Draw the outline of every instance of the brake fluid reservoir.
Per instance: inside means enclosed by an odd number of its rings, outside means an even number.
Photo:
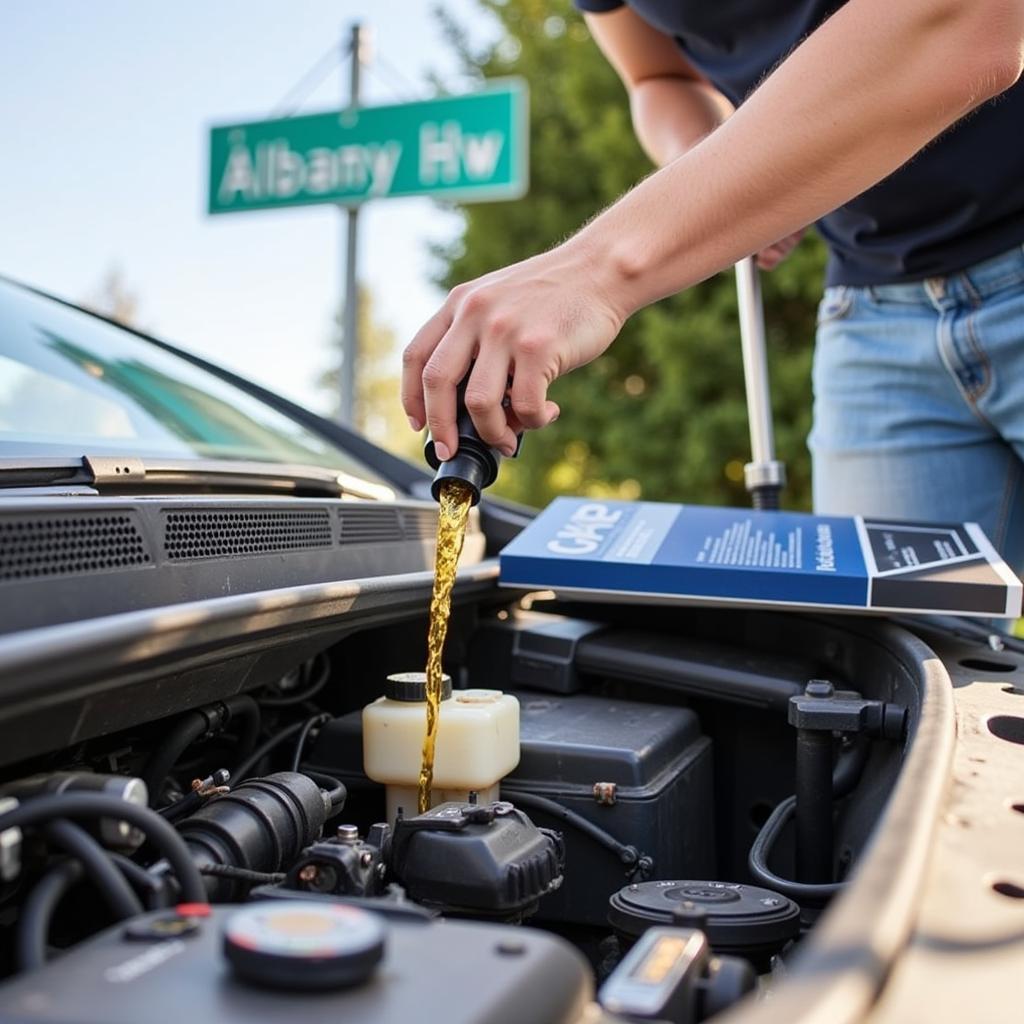
[[[474,791],[480,804],[499,799],[499,781],[519,763],[519,704],[515,697],[497,690],[470,689],[453,692],[450,676],[444,676],[433,772],[432,806],[449,801],[468,801]],[[363,708],[363,754],[365,775],[386,786],[387,818],[393,824],[400,811],[405,818],[417,814],[417,790],[426,726],[425,673],[419,672],[388,676],[384,696]]]

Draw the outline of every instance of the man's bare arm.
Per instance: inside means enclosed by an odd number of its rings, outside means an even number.
[[[622,80],[629,94],[634,130],[645,151],[656,165],[663,166],[680,156],[723,122],[733,110],[730,102],[688,63],[673,40],[647,23],[627,6],[608,13],[584,17],[591,35]]]
[[[810,35],[724,124],[683,155],[645,180],[565,243],[551,251],[454,289],[441,309],[419,332],[405,352],[403,403],[413,425],[428,423],[443,452],[455,453],[455,387],[475,360],[465,399],[481,435],[491,444],[509,450],[516,426],[541,427],[558,414],[546,391],[553,379],[601,355],[634,310],[695,283],[808,224],[877,183],[968,112],[1013,85],[1021,74],[1024,43],[1024,5],[1018,0],[851,0]],[[509,415],[501,407],[510,373],[513,377]]]

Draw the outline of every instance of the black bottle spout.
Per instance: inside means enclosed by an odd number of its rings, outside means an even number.
[[[434,499],[440,501],[441,485],[445,480],[456,479],[468,485],[472,493],[472,504],[476,505],[480,501],[481,492],[496,481],[499,466],[503,457],[499,451],[487,445],[479,435],[464,402],[465,381],[457,391],[457,414],[458,448],[456,454],[449,460],[442,462],[436,454],[433,438],[428,434],[424,449],[424,456],[429,466],[437,472],[430,488]],[[518,456],[523,434],[518,434],[516,451],[512,457]]]

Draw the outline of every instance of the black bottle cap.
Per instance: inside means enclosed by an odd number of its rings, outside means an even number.
[[[437,472],[431,486],[431,492],[435,500],[439,500],[442,483],[449,479],[457,479],[468,485],[472,493],[472,505],[478,504],[482,491],[495,482],[502,457],[501,453],[488,445],[479,435],[465,404],[465,390],[469,375],[458,386],[456,400],[456,427],[458,438],[458,449],[452,458],[443,462],[438,458],[432,436],[428,434],[424,448],[424,457],[430,468]],[[517,435],[516,450],[512,457],[517,457],[522,441],[522,433]]]
[[[800,909],[796,903],[776,892],[749,885],[716,881],[661,880],[633,884],[622,889],[610,898],[609,921],[619,934],[627,940],[634,940],[650,926],[680,924],[675,912],[678,907],[695,919],[700,910],[705,911],[701,927],[715,952],[743,956],[756,964],[765,965],[770,957],[798,934]]]
[[[427,698],[426,693],[426,672],[405,672],[393,674],[388,676],[385,683],[385,696],[389,699],[407,702],[425,702]],[[441,700],[448,700],[452,694],[452,679],[446,672],[442,677],[442,685]]]

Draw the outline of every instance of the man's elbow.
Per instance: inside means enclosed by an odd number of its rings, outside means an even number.
[[[1024,69],[1024,4],[1019,0],[953,0],[934,0],[935,6],[949,11],[957,26],[949,35],[956,52],[950,55],[949,68],[958,68],[961,73],[953,76],[958,80],[962,97],[973,107],[1006,91],[1018,82]]]

